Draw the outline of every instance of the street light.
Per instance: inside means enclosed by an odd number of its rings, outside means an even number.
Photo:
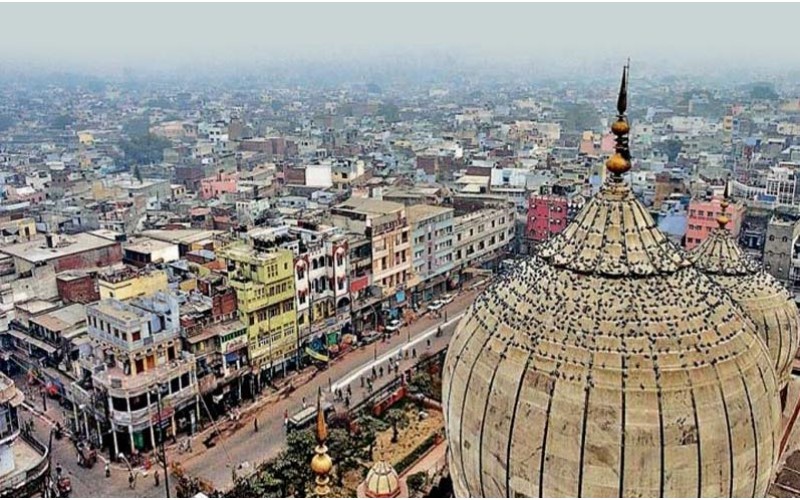
[[[170,498],[169,485],[169,476],[167,466],[167,460],[165,448],[165,441],[163,433],[162,418],[163,420],[162,409],[162,401],[161,396],[166,388],[166,384],[158,384],[151,392],[152,395],[154,391],[157,397],[158,420],[159,436],[162,462],[164,474],[164,478],[165,494],[166,498]]]

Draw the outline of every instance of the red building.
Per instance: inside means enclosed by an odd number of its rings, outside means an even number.
[[[526,236],[529,241],[542,242],[547,240],[551,236],[560,232],[565,229],[568,223],[568,218],[569,203],[567,199],[563,197],[550,195],[534,195],[529,198],[529,202],[526,229]]]
[[[89,304],[100,300],[99,290],[96,275],[93,273],[77,271],[67,271],[57,275],[56,282],[59,298],[68,304],[73,303]]]

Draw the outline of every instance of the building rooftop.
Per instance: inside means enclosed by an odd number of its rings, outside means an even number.
[[[403,204],[370,198],[362,198],[352,197],[341,204],[335,206],[336,209],[350,211],[373,216],[382,216],[392,214],[402,210],[405,208]]]
[[[176,244],[144,237],[145,238],[137,238],[123,245],[124,250],[145,254],[174,247]]]
[[[141,232],[142,235],[152,239],[177,244],[190,244],[199,242],[205,240],[212,240],[217,235],[223,233],[223,231],[198,229],[181,229],[177,230],[148,230]]]
[[[455,209],[448,207],[443,207],[437,206],[420,204],[422,205],[414,205],[407,207],[407,214],[409,221],[414,222],[427,219],[447,213],[453,213]]]
[[[55,332],[59,332],[67,330],[85,321],[85,308],[83,304],[76,303],[36,317],[30,320],[32,322],[38,324],[51,331]]]
[[[45,239],[40,239],[7,246],[2,249],[3,253],[34,263],[45,262],[63,257],[110,246],[116,244],[115,242],[89,233],[79,233],[74,235],[60,235],[58,243],[52,248],[48,247]]]

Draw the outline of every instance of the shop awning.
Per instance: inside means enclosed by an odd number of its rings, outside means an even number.
[[[305,349],[306,354],[313,358],[319,361],[325,362],[329,362],[329,357],[325,355],[319,353],[309,348]]]
[[[38,339],[31,337],[24,333],[11,329],[6,332],[14,337],[38,348],[43,350],[49,354],[52,354],[56,352],[56,348]]]

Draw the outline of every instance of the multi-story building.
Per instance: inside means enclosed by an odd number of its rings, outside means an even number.
[[[492,207],[487,207],[455,217],[454,222],[455,239],[454,244],[454,261],[461,271],[476,267],[491,267],[496,266],[513,244],[515,233],[515,208],[509,203],[499,203]]]
[[[780,166],[772,167],[766,178],[766,187],[765,194],[770,197],[774,198],[776,204],[782,206],[795,206],[796,176],[795,171],[792,164],[781,164]]]
[[[162,269],[148,268],[137,269],[126,267],[120,270],[116,270],[101,274],[98,278],[98,286],[101,299],[115,298],[122,301],[154,293],[160,291],[168,291],[168,280],[166,272]]]
[[[294,227],[289,230],[299,237],[299,250],[294,260],[294,266],[299,344],[304,352],[307,347],[310,355],[327,354],[339,344],[342,334],[351,331],[349,259],[347,238],[333,228]]]
[[[720,202],[720,198],[702,199],[695,198],[690,201],[688,208],[688,213],[687,228],[685,242],[685,246],[687,250],[691,250],[705,240],[708,236],[711,230],[718,227],[717,218],[721,213]],[[728,227],[734,239],[738,237],[744,217],[745,209],[743,205],[733,203],[726,209],[726,215],[730,221]]]
[[[177,298],[170,294],[159,292],[154,295],[123,302],[116,299],[106,299],[86,307],[88,331],[93,350],[92,354],[81,359],[83,377],[73,385],[76,427],[91,436],[94,431],[88,422],[90,417],[95,421],[102,443],[109,446],[112,455],[152,449],[161,438],[194,428],[198,420],[199,404],[194,356],[182,350],[180,334],[179,309]],[[111,440],[104,434],[110,431]],[[83,413],[83,420],[77,413]]]
[[[398,317],[407,303],[405,289],[411,270],[412,260],[410,254],[410,229],[407,220],[405,206],[397,203],[367,198],[351,198],[331,209],[333,224],[347,231],[366,236],[371,241],[372,275],[372,284],[381,288],[384,301],[384,314],[390,317]]]
[[[782,283],[794,290],[800,287],[800,224],[794,218],[775,213],[768,222],[763,252],[764,269]]]
[[[568,200],[564,197],[552,195],[534,195],[529,198],[529,202],[526,229],[526,235],[528,240],[536,243],[546,241],[553,235],[560,233],[568,225]]]
[[[21,425],[18,411],[24,400],[24,395],[6,375],[0,373],[0,498],[31,498],[39,496],[44,497],[46,492],[46,483],[50,469],[49,450],[33,436],[25,431]]]
[[[298,347],[298,339],[296,321],[294,269],[292,252],[282,249],[266,252],[259,251],[247,245],[235,245],[225,250],[225,258],[228,264],[229,283],[236,293],[240,321],[247,327],[249,361],[259,384],[267,376],[271,377],[276,369],[286,369],[287,364],[296,362]]]
[[[428,301],[447,290],[447,281],[454,266],[453,252],[454,240],[453,224],[454,208],[425,205],[414,205],[407,208],[409,221],[412,231],[412,277],[409,281],[408,288],[414,292],[413,301],[417,307],[422,303]]]

